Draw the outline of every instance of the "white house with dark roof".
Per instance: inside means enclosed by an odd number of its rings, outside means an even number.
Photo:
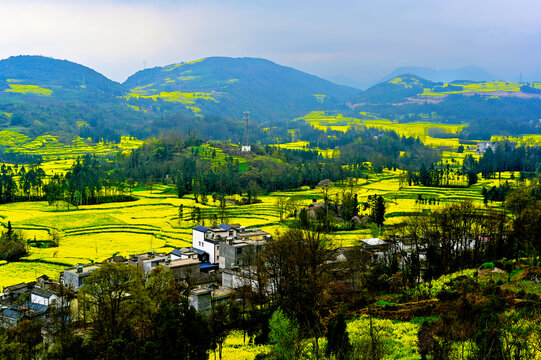
[[[58,302],[59,297],[56,294],[49,290],[41,288],[35,287],[31,292],[31,302],[36,304],[40,304],[45,306],[49,306],[54,302]]]
[[[214,264],[224,263],[220,256],[220,246],[230,245],[236,240],[236,247],[241,247],[241,243],[249,245],[254,243],[265,242],[271,238],[268,233],[259,229],[246,229],[242,226],[235,224],[233,225],[221,224],[215,228],[210,228],[199,225],[193,228],[192,237],[192,249],[202,251],[209,254],[209,263]],[[237,250],[240,256],[242,250]],[[232,260],[234,264],[237,261]]]
[[[209,254],[209,262],[215,264],[219,262],[219,246],[222,239],[221,233],[228,233],[222,229],[219,231],[213,231],[216,229],[212,229],[199,225],[193,228],[192,235],[192,244],[193,248],[204,251],[205,253]]]

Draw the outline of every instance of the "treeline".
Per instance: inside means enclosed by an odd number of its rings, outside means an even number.
[[[374,129],[368,129],[364,131],[360,131],[352,130],[355,140],[338,148],[340,152],[340,159],[344,165],[359,165],[367,161],[371,162],[374,172],[381,172],[384,167],[388,168],[411,169],[415,168],[421,164],[427,165],[437,162],[441,159],[441,155],[437,150],[424,146],[418,138],[399,136],[396,132],[388,131],[382,131]]]
[[[43,186],[43,190],[46,200],[51,204],[59,200],[64,200],[77,206],[82,204],[87,205],[116,201],[129,201],[134,199],[125,193],[130,190],[130,183],[125,180],[119,173],[110,169],[107,165],[108,163],[98,158],[87,155],[81,159],[77,159],[69,171],[64,175],[56,174],[52,176],[47,184]]]
[[[426,270],[421,278],[429,280],[456,271],[477,266],[484,262],[505,258],[510,259],[533,256],[535,258],[541,254],[541,241],[538,236],[541,232],[541,210],[538,206],[541,202],[541,184],[518,188],[508,192],[505,198],[505,210],[514,215],[510,218],[504,211],[492,209],[482,209],[469,202],[454,204],[426,215],[411,217],[403,226],[396,229],[396,235],[407,239],[413,250],[405,269],[410,272],[414,282],[421,279],[419,253],[425,253]]]
[[[284,149],[273,146],[252,146],[252,152],[247,154],[240,152],[230,145],[209,143],[211,147],[198,147],[204,142],[193,133],[186,136],[168,136],[152,141],[135,150],[129,155],[117,157],[111,165],[119,174],[130,182],[149,185],[156,182],[176,184],[180,196],[190,192],[205,197],[215,192],[226,195],[247,193],[248,197],[257,194],[306,186],[313,188],[322,180],[340,181],[350,177],[361,177],[370,171],[382,172],[383,168],[405,168],[417,163],[429,163],[439,160],[438,152],[423,146],[418,139],[400,137],[393,132],[385,132],[370,130],[364,132],[354,130],[345,134],[348,139],[360,138],[352,143],[339,147],[334,158],[325,158],[319,155],[317,151]],[[225,159],[218,162],[214,161],[217,147],[225,152]],[[367,160],[373,163],[371,168],[366,165]],[[246,162],[241,167],[240,160]]]
[[[19,201],[47,200],[51,204],[59,200],[64,200],[74,205],[89,204],[95,204],[114,201],[128,201],[134,199],[125,194],[130,190],[130,185],[118,172],[112,171],[107,162],[101,159],[87,155],[84,158],[78,159],[65,175],[57,174],[48,177],[41,166],[32,165],[28,167],[16,165],[12,166],[3,164],[0,168],[0,203],[7,203]]]
[[[532,147],[527,146],[523,146],[515,148],[510,142],[501,142],[497,144],[495,152],[490,146],[481,158],[477,161],[472,158],[470,154],[466,156],[464,168],[482,174],[483,178],[490,179],[502,172],[508,171],[521,172],[523,177],[527,177],[532,173],[539,173],[541,170],[541,147],[536,146]]]
[[[367,104],[355,108],[355,114],[360,111],[377,114],[383,118],[397,120],[402,122],[427,121],[426,114],[433,114],[431,120],[451,124],[466,123],[470,124],[459,133],[460,139],[484,139],[489,140],[494,135],[514,135],[540,133],[541,129],[535,124],[531,124],[530,120],[539,118],[541,111],[541,102],[537,99],[528,99],[516,97],[487,98],[481,95],[465,96],[461,94],[448,94],[443,101],[436,103],[414,103],[402,97],[399,101],[401,105],[381,104],[376,105]]]
[[[419,185],[435,187],[466,187],[476,183],[477,181],[477,175],[475,172],[471,171],[464,173],[457,169],[451,168],[449,164],[443,167],[437,167],[432,164],[427,168],[423,163],[418,171],[414,171],[408,170],[405,174],[401,174],[399,180],[401,184],[407,183],[409,186],[414,185]]]
[[[32,165],[27,169],[24,165],[20,167],[17,165],[12,166],[3,164],[0,168],[0,203],[7,203],[17,201],[27,201],[37,199],[41,199],[43,195],[43,187],[45,183],[46,174],[41,167]]]
[[[85,286],[79,291],[78,298],[79,317],[74,314],[70,305],[77,296],[69,289],[57,284],[53,289],[59,296],[54,306],[49,306],[50,316],[49,321],[22,320],[16,328],[0,329],[0,359],[34,359],[38,358],[55,359],[162,359],[170,358],[207,360],[209,351],[215,343],[215,334],[209,324],[209,319],[204,318],[190,306],[182,288],[173,282],[171,273],[163,271],[155,272],[145,277],[137,267],[123,264],[103,264],[100,269],[93,272],[85,281]],[[47,340],[43,334],[48,334]]]

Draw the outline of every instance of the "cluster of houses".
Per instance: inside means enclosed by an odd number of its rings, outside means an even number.
[[[235,289],[244,286],[257,287],[257,276],[250,268],[250,263],[272,238],[270,234],[260,229],[248,229],[238,224],[222,224],[214,228],[205,227],[199,225],[192,229],[192,246],[173,250],[167,254],[153,251],[132,255],[127,258],[120,256],[115,256],[103,261],[111,263],[123,263],[138,267],[144,274],[148,274],[160,266],[170,271],[176,281],[188,283],[192,290],[189,297],[190,303],[202,314],[210,314],[213,304],[229,298]],[[60,281],[55,281],[43,275],[34,282],[5,287],[0,295],[0,326],[8,327],[15,326],[24,319],[47,319],[49,315],[49,307],[61,300],[53,290],[55,284],[60,283],[76,292],[83,286],[87,277],[94,271],[100,268],[103,263],[91,263],[65,268],[60,275]],[[362,240],[365,249],[376,259],[382,256],[389,243],[378,238]],[[336,250],[336,262],[344,261],[348,249],[340,248]],[[25,294],[26,301],[21,304],[21,296]],[[266,290],[272,293],[272,288]]]
[[[240,269],[244,263],[246,253],[253,250],[259,251],[271,238],[271,234],[259,229],[247,229],[239,224],[222,224],[214,228],[196,226],[192,231],[192,246],[174,250],[168,253],[163,253],[152,251],[145,253],[132,255],[127,258],[120,256],[115,256],[103,261],[113,263],[124,263],[137,267],[145,274],[149,274],[154,269],[161,266],[170,271],[176,281],[188,283],[193,289],[189,298],[192,305],[202,314],[209,314],[213,303],[229,298],[235,288],[242,286],[240,279],[243,276]],[[43,275],[35,282],[23,283],[5,287],[0,295],[0,326],[15,326],[24,319],[47,318],[49,313],[48,308],[58,301],[58,297],[51,289],[51,285],[56,282]],[[65,268],[60,275],[60,283],[75,291],[79,290],[84,284],[87,277],[102,265],[101,263],[91,263]],[[24,293],[28,299],[21,305],[19,300]]]

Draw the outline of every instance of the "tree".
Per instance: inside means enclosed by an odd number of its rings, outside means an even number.
[[[183,223],[184,219],[184,206],[182,203],[179,207],[178,211],[179,221],[179,225]]]
[[[276,209],[280,219],[280,222],[283,222],[287,209],[287,199],[284,197],[278,197],[275,202]]]
[[[282,234],[278,234],[265,248],[262,255],[264,260],[266,276],[269,280],[269,285],[274,291],[272,295],[276,303],[288,314],[295,316],[302,331],[306,333],[311,331],[318,333],[321,329],[321,311],[327,300],[328,278],[328,268],[331,257],[332,240],[321,233],[298,229],[289,229]]]
[[[381,195],[368,195],[368,205],[370,209],[370,217],[372,221],[378,225],[378,228],[382,226],[385,219],[385,215],[386,209],[385,201]]]
[[[92,339],[97,350],[105,357],[114,357],[118,354],[112,354],[126,349],[133,336],[136,325],[144,323],[150,313],[149,298],[145,291],[142,272],[137,267],[121,263],[116,264],[104,263],[87,278],[79,293],[80,300],[92,321]]]
[[[358,209],[358,203],[357,194],[355,194],[351,191],[343,191],[341,195],[341,209],[340,214],[343,220],[347,223],[349,227],[353,226],[352,218],[358,215],[359,210]]]
[[[75,293],[70,289],[60,284],[52,284],[50,289],[58,295],[58,300],[53,303],[49,308],[51,316],[50,321],[46,323],[48,332],[54,335],[54,341],[47,354],[47,359],[75,359],[79,360],[86,359],[94,359],[93,352],[88,342],[84,342],[83,338],[75,333],[75,323],[70,321],[71,317],[71,302],[75,297]]]
[[[325,349],[326,356],[330,356],[331,354],[335,355],[337,360],[342,360],[346,359],[348,354],[351,349],[351,345],[349,341],[345,319],[344,313],[340,313],[333,318],[332,318],[328,325],[327,330],[327,345]]]
[[[240,323],[240,312],[238,306],[231,302],[224,302],[218,304],[213,307],[209,320],[212,330],[214,345],[218,347],[219,356],[220,360],[222,359],[222,351],[223,343],[228,335],[233,329],[237,325]]]
[[[16,261],[18,260],[27,253],[25,248],[26,242],[22,234],[15,233],[13,229],[10,221],[8,221],[7,231],[2,233],[0,237],[0,260]]]
[[[302,351],[302,344],[299,331],[299,327],[295,320],[288,318],[282,310],[279,307],[273,314],[269,321],[270,332],[269,336],[269,340],[272,345],[271,359],[282,360],[290,360],[299,359]]]
[[[171,272],[166,270],[162,266],[158,266],[152,270],[150,274],[147,275],[144,284],[146,292],[152,303],[155,307],[159,306],[161,302],[165,300],[167,296],[171,291],[174,280],[173,276]]]
[[[142,348],[143,356],[140,358],[159,359],[204,360],[208,359],[208,352],[211,348],[212,332],[208,321],[204,318],[191,306],[186,297],[174,298],[174,296],[171,300],[162,302],[152,320],[153,335],[147,340]]]
[[[286,208],[286,214],[296,217],[298,209],[302,206],[302,198],[301,198],[297,196],[292,196],[287,199],[287,202],[285,206]]]

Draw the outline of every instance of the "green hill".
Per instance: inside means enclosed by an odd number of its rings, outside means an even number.
[[[356,117],[360,112],[373,114],[382,118],[401,121],[429,121],[447,123],[470,123],[466,136],[472,138],[481,138],[493,135],[513,135],[517,133],[540,133],[539,120],[541,116],[541,83],[521,83],[500,81],[480,82],[471,81],[433,82],[414,75],[401,75],[362,91],[350,87],[338,85],[315,76],[259,58],[212,57],[139,71],[120,84],[87,67],[65,60],[60,60],[39,56],[16,56],[0,61],[0,130],[10,129],[34,137],[45,134],[60,136],[60,141],[70,141],[77,136],[119,141],[122,134],[143,138],[172,130],[197,132],[202,136],[217,139],[238,139],[243,131],[242,119],[244,110],[249,110],[255,136],[261,128],[285,128],[279,124],[316,111],[322,111]]]
[[[400,103],[408,100],[408,98],[417,96],[419,94],[423,93],[425,88],[431,88],[437,84],[415,75],[404,74],[393,78],[387,81],[377,84],[355,96],[351,102],[354,104],[366,104],[387,104]]]
[[[140,71],[128,78],[123,85],[129,89],[125,98],[132,104],[153,111],[179,111],[185,109],[195,114],[241,117],[244,110],[248,109],[253,119],[261,122],[293,118],[314,110],[324,110],[338,107],[358,92],[356,89],[335,84],[312,75],[262,59],[254,58],[241,58],[212,57],[190,62],[176,64]]]
[[[433,82],[414,75],[401,75],[376,85],[360,93],[350,101],[350,110],[347,115],[355,117],[359,112],[375,114],[380,117],[401,122],[418,121],[429,121],[445,123],[468,123],[470,126],[464,130],[461,136],[474,139],[486,139],[493,135],[512,135],[541,132],[538,119],[541,118],[541,82],[522,83],[501,81],[488,81],[480,82],[459,80],[448,83]]]
[[[61,60],[40,56],[16,56],[0,61],[0,90],[14,94],[23,94],[27,93],[71,99],[99,96],[103,100],[111,100],[122,93],[122,86],[90,68],[65,60]]]
[[[122,85],[111,80],[89,68],[66,60],[60,60],[39,56],[16,56],[0,61],[0,129],[13,129],[31,136],[46,134],[60,135],[63,140],[70,140],[76,136],[91,137],[96,140],[102,138],[119,141],[121,135],[128,133],[135,134],[146,120],[144,116],[129,109],[120,97],[123,91]]]

